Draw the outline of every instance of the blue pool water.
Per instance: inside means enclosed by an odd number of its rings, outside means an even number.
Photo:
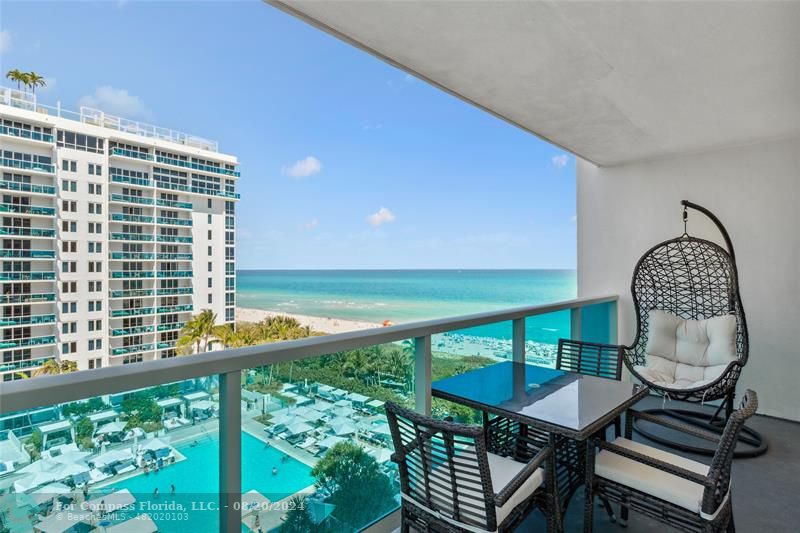
[[[187,443],[175,447],[188,459],[146,475],[139,475],[102,489],[103,494],[127,488],[137,500],[136,510],[126,510],[118,514],[117,518],[130,518],[143,512],[150,514],[162,533],[209,532],[218,532],[218,511],[208,506],[217,506],[218,466],[219,442],[216,435],[199,438],[195,447]],[[248,434],[242,432],[242,493],[256,489],[271,501],[277,501],[297,492],[314,483],[310,468],[304,464],[291,458],[282,463],[283,453],[271,447],[265,448],[264,443]],[[277,476],[272,474],[273,466],[278,468]],[[176,494],[171,494],[171,485],[175,486]],[[153,494],[157,487],[160,493],[157,497]],[[167,507],[162,510],[156,506]],[[173,508],[182,506],[183,510]]]

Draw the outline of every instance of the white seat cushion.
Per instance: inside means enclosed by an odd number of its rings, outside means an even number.
[[[680,389],[697,388],[712,382],[720,376],[731,362],[737,360],[736,341],[736,318],[732,314],[703,320],[693,320],[683,319],[661,310],[650,310],[648,318],[649,333],[646,348],[646,366],[637,365],[633,369],[643,378],[649,382],[662,387]]]
[[[509,484],[513,478],[525,467],[525,463],[521,463],[505,457],[489,453],[488,458],[493,489],[496,494]],[[503,506],[496,508],[496,515],[497,523],[501,524],[514,508],[518,506],[536,491],[544,482],[544,472],[542,468],[538,468],[513,494]]]
[[[603,449],[596,457],[595,475],[599,476],[667,501],[693,512],[700,514],[704,487],[694,482],[627,458]],[[620,437],[614,440],[614,444],[702,475],[708,475],[709,466],[671,453]]]

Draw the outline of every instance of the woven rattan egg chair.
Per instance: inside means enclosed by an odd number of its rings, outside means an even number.
[[[623,361],[629,371],[656,393],[667,399],[699,403],[722,400],[714,415],[695,410],[664,408],[644,411],[653,416],[665,416],[712,431],[721,432],[733,410],[736,385],[742,369],[748,360],[748,333],[745,314],[740,295],[734,250],[728,233],[715,215],[704,207],[683,200],[684,234],[656,245],[645,253],[635,267],[631,287],[637,322],[636,336],[632,344],[623,350]],[[727,250],[712,242],[689,235],[687,231],[688,209],[696,210],[711,219],[722,234]],[[637,420],[636,431],[651,440],[676,449],[708,455],[714,454],[714,448],[680,442],[663,433],[652,433]],[[764,453],[767,448],[766,440],[752,429],[745,427],[739,439],[736,457],[752,457]],[[663,342],[663,331],[685,337]],[[653,355],[660,350],[671,351],[668,355]]]

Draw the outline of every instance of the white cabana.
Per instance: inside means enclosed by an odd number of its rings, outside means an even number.
[[[390,461],[393,452],[386,448],[375,448],[369,452],[368,451],[369,455],[373,457],[379,464],[383,464]]]
[[[101,454],[94,458],[88,461],[92,463],[97,467],[105,466],[116,462],[129,460],[133,460],[134,457],[129,450],[121,449],[113,450]]]
[[[368,408],[374,412],[376,412],[380,410],[384,407],[385,403],[384,401],[376,400],[372,400],[368,402],[367,401],[366,405]]]
[[[123,489],[113,493],[97,497],[84,503],[82,507],[96,512],[100,510],[107,512],[123,509],[135,503],[136,499],[128,489]]]
[[[154,438],[149,441],[141,445],[141,450],[153,450],[153,451],[165,448],[170,448],[170,446],[167,441],[166,441],[161,438]]]
[[[340,417],[334,419],[327,424],[336,436],[341,436],[348,435],[352,434],[356,432],[356,425],[350,420],[346,418]]]
[[[56,480],[61,480],[90,471],[90,468],[86,464],[78,463],[68,463],[66,464],[62,464],[53,472]]]
[[[115,420],[119,417],[119,413],[113,410],[107,410],[91,414],[87,418],[94,424],[98,424],[102,422],[111,421]]]
[[[51,483],[33,491],[32,495],[35,502],[39,505],[63,494],[69,494],[73,491],[68,486],[62,483]]]
[[[125,432],[126,423],[117,421],[106,424],[98,428],[95,433],[97,435],[115,434]]]
[[[336,401],[333,405],[336,407],[350,407],[352,403],[348,400],[344,399],[341,399]]]
[[[317,443],[320,448],[330,449],[342,442],[346,442],[347,439],[337,436],[332,436],[327,437]]]
[[[183,401],[178,398],[169,397],[171,398],[166,398],[159,400],[156,402],[158,406],[165,410],[171,408],[177,407],[182,405]]]
[[[33,472],[24,475],[18,479],[14,481],[14,488],[17,493],[27,492],[37,487],[56,481],[57,479],[56,475],[52,472]]]
[[[287,426],[287,433],[290,435],[300,435],[308,432],[313,430],[314,428],[310,425],[304,422],[297,421]]]
[[[194,410],[200,410],[204,411],[211,410],[215,410],[217,405],[213,402],[209,400],[200,400],[192,403],[190,407]]]
[[[158,527],[146,513],[141,514],[124,522],[111,526],[107,527],[103,530],[107,533],[154,533],[158,531]]]
[[[189,402],[193,402],[206,399],[211,395],[208,392],[202,391],[195,392],[183,395],[183,399]]]
[[[330,412],[336,417],[347,418],[353,416],[356,412],[352,407],[346,406],[334,407]]]
[[[47,516],[38,523],[34,525],[34,531],[44,533],[62,533],[74,530],[78,524],[85,523],[90,525],[94,523],[95,518],[92,512],[77,510],[75,512],[59,513],[53,513]]]
[[[41,459],[36,461],[35,461],[26,466],[19,469],[18,471],[22,473],[32,473],[51,472],[58,468],[61,465],[51,459]]]

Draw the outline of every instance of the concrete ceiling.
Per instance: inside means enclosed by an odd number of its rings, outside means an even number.
[[[800,2],[566,2],[413,1],[267,0],[271,4],[361,48],[477,106],[597,164],[608,165],[748,143],[766,139],[800,135]]]

